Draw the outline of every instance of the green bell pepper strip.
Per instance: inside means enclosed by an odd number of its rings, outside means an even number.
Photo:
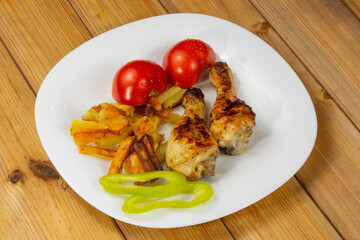
[[[213,195],[213,190],[210,184],[203,182],[197,182],[187,181],[185,177],[177,172],[167,171],[155,171],[136,174],[114,174],[106,175],[100,178],[100,183],[106,191],[117,194],[134,195],[125,200],[122,210],[127,213],[140,213],[149,211],[158,208],[188,208],[193,207],[210,199]],[[194,193],[194,198],[190,202],[179,200],[155,201],[147,202],[152,199],[156,198],[164,198],[172,196],[181,192]],[[125,182],[145,182],[157,178],[165,178],[168,182],[163,185],[148,187],[150,186],[134,186],[123,184]]]
[[[141,213],[153,210],[159,208],[189,208],[194,207],[209,200],[213,195],[213,190],[210,184],[203,182],[187,182],[187,186],[183,192],[191,193],[195,194],[193,200],[189,201],[177,200],[155,201],[149,201],[155,198],[138,195],[132,196],[126,199],[121,209],[126,213]]]
[[[178,193],[182,191],[185,187],[187,182],[186,178],[182,175],[178,173],[170,171],[155,171],[151,172],[142,173],[134,174],[111,174],[101,177],[99,181],[105,190],[111,193],[129,195],[137,195],[149,197],[168,197]],[[165,178],[168,182],[167,184],[152,187],[136,186],[121,184],[121,182],[145,182],[157,178]]]

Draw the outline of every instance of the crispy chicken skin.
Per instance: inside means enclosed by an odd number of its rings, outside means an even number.
[[[205,107],[204,96],[200,89],[196,88],[192,88],[187,90],[184,94],[182,103],[185,108],[185,112],[173,129],[170,134],[169,140],[167,144],[166,157],[167,166],[173,170],[183,174],[189,180],[200,180],[203,175],[209,175],[213,176],[215,173],[216,159],[220,153],[216,140],[211,134],[205,123]]]
[[[211,82],[215,85],[217,93],[217,98],[210,114],[210,131],[217,140],[219,147],[224,148],[226,153],[232,155],[243,153],[246,149],[248,141],[247,138],[251,136],[252,132],[252,127],[255,126],[255,114],[250,106],[249,106],[243,101],[236,97],[236,90],[234,85],[232,71],[225,62],[217,62],[209,69],[209,77]]]

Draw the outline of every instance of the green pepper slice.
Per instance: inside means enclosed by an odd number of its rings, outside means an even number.
[[[199,182],[187,181],[185,177],[177,172],[167,171],[155,171],[136,174],[114,174],[106,175],[100,178],[100,183],[106,191],[117,194],[132,195],[132,196],[126,199],[123,205],[122,210],[127,213],[140,213],[149,211],[158,208],[188,208],[196,206],[201,203],[208,201],[213,195],[213,190],[210,184],[203,182]],[[133,186],[122,183],[131,182],[145,182],[157,178],[163,178],[168,181],[166,184],[157,186]],[[194,197],[192,201],[174,200],[157,201],[159,199],[169,197],[182,192],[189,193],[193,193]]]
[[[177,200],[151,201],[155,198],[138,195],[133,196],[126,199],[122,207],[122,210],[127,213],[141,213],[150,211],[154,209],[161,208],[189,208],[194,207],[209,200],[213,195],[213,190],[210,184],[203,182],[187,182],[187,186],[182,192],[190,193],[194,193],[194,198],[190,201]]]

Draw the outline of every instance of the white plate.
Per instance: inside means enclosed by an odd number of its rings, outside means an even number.
[[[45,150],[57,170],[74,191],[94,207],[116,219],[139,226],[160,228],[182,227],[207,222],[238,211],[258,201],[278,188],[294,175],[307,159],[313,147],[317,131],[317,123],[315,111],[309,95],[299,78],[278,53],[256,36],[235,24],[218,18],[196,14],[171,14],[146,19],[122,26],[95,37],[74,50],[61,60],[50,72],[41,85],[36,101],[35,112],[37,130]],[[201,39],[211,45],[217,54],[217,60],[226,61],[233,70],[238,96],[252,106],[256,114],[256,125],[246,152],[239,156],[227,156],[223,154],[217,159],[216,176],[203,178],[214,188],[214,197],[206,203],[192,209],[159,209],[147,213],[131,215],[122,212],[121,208],[124,198],[105,192],[99,183],[99,178],[107,173],[111,162],[79,154],[69,131],[73,119],[81,119],[81,115],[90,107],[106,101],[114,101],[111,96],[111,85],[114,74],[123,65],[129,61],[137,59],[149,59],[161,64],[163,55],[174,43],[187,38]],[[208,114],[216,97],[215,89],[206,78],[206,73],[197,85],[202,89],[205,95]],[[164,131],[168,134],[171,128],[167,127]],[[183,111],[179,106],[178,111]]]

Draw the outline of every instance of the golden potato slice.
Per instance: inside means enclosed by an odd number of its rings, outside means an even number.
[[[87,121],[92,121],[97,122],[97,121],[96,117],[99,111],[100,111],[97,106],[93,106],[95,107],[90,108],[86,113],[82,115],[82,120]]]
[[[140,140],[151,128],[152,130],[153,125],[154,125],[152,120],[148,117],[144,117],[139,121],[138,121],[133,130],[137,140]]]
[[[186,89],[180,89],[180,91],[174,95],[172,96],[168,99],[162,104],[163,108],[173,108],[181,104],[182,103],[183,95],[186,91]]]
[[[101,139],[108,138],[116,136],[120,135],[119,134],[118,132],[108,129],[100,129],[98,130],[92,130],[84,132],[77,132],[73,134],[75,144],[79,146],[87,145],[89,143],[98,141]]]
[[[143,138],[142,141],[146,149],[148,154],[148,158],[149,158],[153,166],[155,171],[163,170],[161,164],[158,159],[155,151],[154,150],[154,143],[152,137],[146,134]]]
[[[171,113],[170,119],[165,119],[167,118],[162,119],[164,123],[168,123],[175,124],[179,121],[181,117],[180,115],[175,113]]]
[[[80,132],[84,132],[94,130],[108,129],[108,127],[106,125],[99,123],[91,121],[73,120],[72,123],[70,130],[71,137],[72,135],[73,137],[74,133]]]
[[[93,146],[79,146],[79,153],[96,157],[108,160],[113,160],[114,156],[115,158],[116,150],[108,149],[101,148]]]
[[[97,146],[103,148],[107,148],[112,147],[118,144],[122,141],[127,137],[128,137],[133,130],[135,125],[133,122],[129,127],[118,136],[116,136],[108,138],[100,139],[100,140],[95,142]]]
[[[127,117],[131,118],[132,117],[134,113],[134,109],[135,109],[133,106],[125,105],[118,103],[109,103],[113,106],[114,106],[120,110],[121,110],[125,113]]]
[[[135,141],[136,137],[134,136],[129,136],[131,137],[127,137],[124,141],[123,140],[120,144],[117,150],[115,157],[114,157],[108,172],[108,174],[112,174],[121,173],[122,171],[123,166],[122,166],[125,159],[129,156],[132,151],[132,146]]]
[[[174,86],[170,88],[159,95],[157,97],[158,101],[159,99],[160,104],[164,104],[163,103],[174,95],[175,95],[182,90],[180,89],[182,88],[175,86]]]
[[[135,153],[136,152],[141,163],[143,173],[144,172],[150,172],[155,170],[145,146],[143,143],[144,142],[138,141],[140,142],[135,142],[133,146],[134,146]],[[130,173],[131,171],[131,162],[130,164]]]
[[[115,131],[122,132],[128,127],[130,126],[130,123],[126,116],[121,114],[113,118],[105,119],[99,122],[104,124],[107,126],[111,129]]]
[[[156,150],[156,152],[159,162],[162,163],[165,159],[166,154],[167,142],[163,143],[162,142]]]
[[[91,121],[96,121],[100,122],[101,120],[106,119],[112,118],[118,116],[119,114],[126,115],[129,119],[132,118],[134,111],[134,107],[117,103],[101,103],[100,105],[94,106],[88,110],[85,114],[82,115],[82,120]]]
[[[112,130],[121,132],[125,130],[130,124],[125,112],[110,104],[106,103],[102,103],[101,105],[100,103],[101,109],[101,110],[97,113],[96,118],[97,121],[106,125]]]

